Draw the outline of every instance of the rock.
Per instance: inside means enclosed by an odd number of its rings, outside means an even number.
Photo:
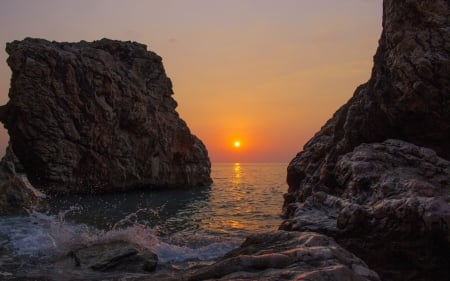
[[[298,230],[314,230],[335,236],[344,233],[348,236],[350,232],[357,232],[361,235],[377,236],[378,241],[383,237],[393,239],[407,237],[414,238],[440,234],[447,235],[450,224],[450,206],[447,202],[450,192],[450,162],[437,156],[433,150],[416,146],[400,140],[388,140],[382,143],[362,144],[352,151],[340,157],[336,165],[337,182],[340,186],[345,188],[339,198],[324,192],[316,192],[305,201],[296,203],[294,216],[284,222],[283,228]]]
[[[15,41],[7,44],[6,50],[9,54],[8,63],[12,71],[11,85],[8,103],[0,108],[0,119],[8,130],[10,143],[31,182],[37,187],[54,192],[99,192],[106,192],[139,187],[183,187],[208,185],[212,182],[210,176],[210,163],[206,148],[200,140],[191,134],[185,122],[178,117],[170,79],[166,75],[160,57],[147,49],[145,45],[133,42],[124,42],[105,39],[93,42],[65,43],[50,42],[45,40],[28,38],[22,41]]]
[[[10,147],[9,147],[4,157],[0,162],[0,215],[9,215],[23,213],[28,209],[36,208],[41,203],[45,197],[45,195],[30,184],[26,175],[20,172],[21,170],[20,164],[17,163],[17,159]]]
[[[289,164],[287,179],[289,187],[283,208],[283,212],[286,219],[280,228],[293,230],[316,231],[332,236],[342,245],[363,259],[386,280],[447,280],[450,274],[449,213],[448,197],[450,188],[449,175],[450,140],[450,2],[442,0],[430,1],[384,0],[383,11],[383,29],[370,80],[356,89],[353,97],[342,107],[333,116],[305,146]]]
[[[362,143],[382,142],[387,139],[400,139],[421,146],[431,148],[437,152],[439,156],[449,159],[450,155],[450,32],[450,10],[448,1],[442,0],[431,1],[427,0],[410,1],[406,0],[384,0],[383,29],[378,49],[374,58],[374,66],[370,80],[356,89],[353,97],[342,107],[333,116],[325,125],[305,146],[303,150],[289,163],[287,180],[289,185],[289,193],[286,197],[286,207],[290,202],[303,201],[314,191],[324,191],[331,194],[340,195],[342,190],[337,181],[334,169],[339,156],[351,151]]]
[[[366,264],[358,258],[338,245],[333,239],[316,233],[308,232],[296,232],[274,231],[266,233],[251,235],[239,248],[229,253],[220,261],[212,265],[188,272],[178,278],[182,280],[298,280],[320,281],[325,280],[345,281],[352,280],[358,281],[369,280],[373,281],[380,280],[377,273],[367,268]]]
[[[157,265],[158,261],[157,255],[149,251],[145,251],[135,244],[123,241],[111,241],[92,245],[70,252],[66,257],[57,262],[57,266],[60,267],[76,269],[77,268],[81,270],[88,269],[96,271],[107,272],[112,271],[141,273],[154,271]]]
[[[38,190],[33,187],[29,182],[26,175],[20,174],[15,177],[7,181],[0,183],[0,215],[10,215],[24,212],[28,209],[32,209],[36,207],[41,200],[45,198],[45,195]]]
[[[450,162],[437,156],[433,150],[421,147],[399,140],[388,140],[382,143],[362,144],[349,153],[339,157],[335,167],[337,184],[344,189],[339,197],[323,192],[315,192],[303,202],[296,203],[294,214],[290,219],[285,220],[281,228],[286,230],[309,231],[313,230],[332,236],[342,245],[368,262],[371,267],[381,273],[392,275],[400,280],[405,280],[403,275],[398,272],[399,268],[408,269],[408,274],[415,274],[417,278],[425,276],[433,276],[432,280],[446,280],[450,270],[450,207],[449,203],[450,187]]]

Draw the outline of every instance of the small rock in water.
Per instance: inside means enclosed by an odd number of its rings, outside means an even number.
[[[110,271],[133,272],[150,272],[155,270],[158,262],[158,258],[156,254],[152,252],[143,249],[137,245],[124,241],[114,241],[110,242],[96,244],[72,251],[64,258],[57,263],[61,266],[66,266],[83,269],[90,269],[103,272]]]
[[[38,206],[46,196],[29,183],[28,177],[24,174],[12,149],[9,147],[6,152],[5,156],[0,160],[0,215],[8,215],[22,213],[27,209],[30,209]]]

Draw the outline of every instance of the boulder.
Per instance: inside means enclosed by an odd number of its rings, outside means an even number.
[[[358,281],[373,281],[380,280],[377,273],[369,269],[365,263],[354,255],[341,247],[331,238],[320,234],[309,232],[296,232],[275,231],[271,232],[251,235],[240,247],[227,254],[224,258],[213,265],[197,269],[180,276],[181,280],[297,280],[320,281],[324,280],[345,281],[351,280]]]
[[[158,256],[152,252],[143,249],[137,245],[124,241],[112,241],[110,242],[98,243],[72,251],[65,257],[58,261],[56,265],[58,267],[64,267],[65,270],[72,269],[86,270],[86,269],[103,272],[109,272],[113,271],[118,272],[130,272],[137,273],[150,272],[154,271],[158,262]]]
[[[194,136],[175,110],[177,104],[172,97],[173,92],[170,79],[166,76],[161,57],[150,51],[143,44],[105,39],[92,42],[65,43],[51,42],[41,39],[26,38],[22,41],[7,43],[8,63],[12,71],[12,77],[8,103],[0,108],[0,117],[10,136],[10,145],[14,150],[28,177],[35,186],[49,191],[67,193],[106,192],[139,187],[180,187],[203,186],[211,184],[209,159],[206,148],[200,140]]]

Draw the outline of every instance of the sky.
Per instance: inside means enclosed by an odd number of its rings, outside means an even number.
[[[144,43],[148,48],[161,56],[167,74],[173,82],[174,98],[178,103],[177,111],[193,133],[205,143],[212,162],[289,162],[341,105],[349,99],[358,85],[366,82],[370,77],[373,59],[381,32],[382,12],[382,0],[137,0],[0,0],[0,105],[7,102],[11,72],[6,62],[5,43],[31,37],[58,41],[77,42],[81,40],[91,41],[106,38]],[[8,139],[7,131],[0,127],[0,155],[4,152]],[[241,142],[239,147],[234,146],[235,141]]]

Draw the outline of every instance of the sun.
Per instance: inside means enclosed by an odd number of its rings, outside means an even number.
[[[234,147],[237,148],[239,148],[241,145],[240,141],[235,141],[234,143]]]

